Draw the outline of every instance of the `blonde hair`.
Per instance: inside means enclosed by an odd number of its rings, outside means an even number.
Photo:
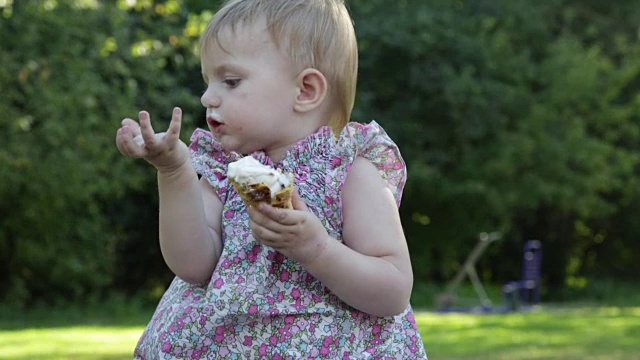
[[[267,27],[276,46],[287,52],[292,61],[302,69],[313,68],[323,73],[327,80],[329,99],[334,100],[337,105],[333,111],[328,123],[337,135],[349,120],[354,105],[356,89],[358,60],[357,44],[352,20],[343,0],[228,0],[214,16],[208,25],[201,39],[201,54],[205,54],[209,46],[213,43],[220,44],[219,37],[222,29],[229,27],[234,31],[237,24],[254,22],[258,19],[266,19]]]

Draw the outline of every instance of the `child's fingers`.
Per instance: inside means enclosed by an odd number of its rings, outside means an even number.
[[[129,136],[130,130],[126,127],[123,126],[117,130],[116,139],[116,145],[118,149],[123,155],[128,156],[129,156],[129,152],[126,145],[126,137]]]
[[[174,107],[172,114],[172,118],[168,129],[166,134],[167,140],[171,143],[178,141],[180,133],[182,117],[182,110],[178,107]]]
[[[268,229],[274,232],[279,232],[283,231],[286,226],[282,224],[278,221],[272,218],[271,209],[276,209],[269,205],[261,203],[256,207],[251,207],[247,209],[251,222],[262,228]]]
[[[116,145],[118,149],[123,155],[131,157],[142,157],[144,154],[144,149],[137,144],[134,139],[134,130],[127,126],[122,126],[117,132],[116,141]]]
[[[289,209],[285,209],[279,208],[274,207],[265,203],[260,203],[256,209],[267,218],[279,224],[287,226],[288,225],[295,225],[298,221],[295,216],[295,212]]]
[[[261,243],[265,245],[273,246],[274,242],[280,237],[277,233],[272,230],[260,225],[250,219],[249,224],[252,231],[255,239]]]
[[[132,132],[133,137],[134,137],[140,134],[140,126],[137,122],[132,119],[128,118],[126,118],[122,120],[121,125],[122,127],[126,127],[130,129]]]
[[[121,123],[121,127],[124,128],[128,129],[127,134],[130,130],[131,135],[133,138],[135,143],[139,146],[140,146],[144,143],[142,138],[140,125],[135,121],[129,118],[124,118]]]
[[[141,134],[145,144],[153,145],[155,141],[155,132],[152,127],[149,113],[145,111],[141,111],[139,114],[140,124],[140,128]]]
[[[294,209],[304,211],[308,211],[306,204],[303,199],[300,195],[297,187],[295,187],[292,196],[292,204]]]

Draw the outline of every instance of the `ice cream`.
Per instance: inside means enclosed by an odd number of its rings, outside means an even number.
[[[228,165],[227,174],[228,179],[240,196],[248,206],[254,206],[261,202],[266,202],[275,207],[284,208],[293,208],[291,201],[294,183],[292,174],[285,175],[281,171],[262,164],[251,156],[246,156],[237,161],[233,162]]]
[[[136,136],[135,135],[134,140],[138,146],[142,146],[146,143],[145,142],[141,134],[140,134]]]

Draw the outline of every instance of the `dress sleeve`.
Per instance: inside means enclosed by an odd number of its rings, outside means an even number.
[[[231,185],[227,179],[227,167],[229,163],[237,160],[239,155],[227,151],[217,142],[210,132],[200,129],[196,129],[191,137],[191,143],[189,147],[192,164],[197,174],[206,178],[213,187],[221,201],[225,202]]]
[[[347,159],[348,169],[357,156],[364,157],[374,164],[392,192],[398,206],[400,206],[401,199],[407,176],[406,166],[398,147],[379,124],[373,121],[368,124],[362,124],[353,122],[348,124],[342,132],[338,143],[346,147]]]

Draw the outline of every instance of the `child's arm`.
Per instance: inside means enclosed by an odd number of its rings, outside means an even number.
[[[210,279],[221,253],[222,247],[220,235],[222,203],[211,186],[204,177],[198,182],[194,168],[189,164],[185,168],[175,173],[166,174],[158,171],[159,203],[159,234],[161,250],[166,264],[178,277],[187,282],[195,284],[204,284]]]
[[[250,209],[254,236],[262,242],[275,248],[285,255],[297,260],[336,295],[353,307],[376,316],[391,316],[402,312],[408,305],[413,283],[413,277],[408,250],[396,203],[391,192],[373,164],[363,158],[357,158],[349,172],[343,191],[343,235],[345,246],[330,238],[319,220],[308,210],[298,195],[294,195],[294,208],[301,211],[278,209],[267,206],[260,206],[260,213]]]
[[[116,142],[121,153],[130,157],[143,158],[158,169],[159,207],[159,233],[161,250],[166,263],[177,276],[190,283],[203,283],[209,280],[221,253],[220,226],[222,204],[212,188],[204,179],[199,181],[190,160],[190,155],[187,147],[179,138],[181,122],[181,111],[176,107],[167,133],[163,135],[155,134],[151,126],[149,114],[145,112],[140,113],[140,124],[130,119],[123,120],[122,126],[118,131]],[[144,140],[144,144],[139,144],[133,139],[140,134]]]

